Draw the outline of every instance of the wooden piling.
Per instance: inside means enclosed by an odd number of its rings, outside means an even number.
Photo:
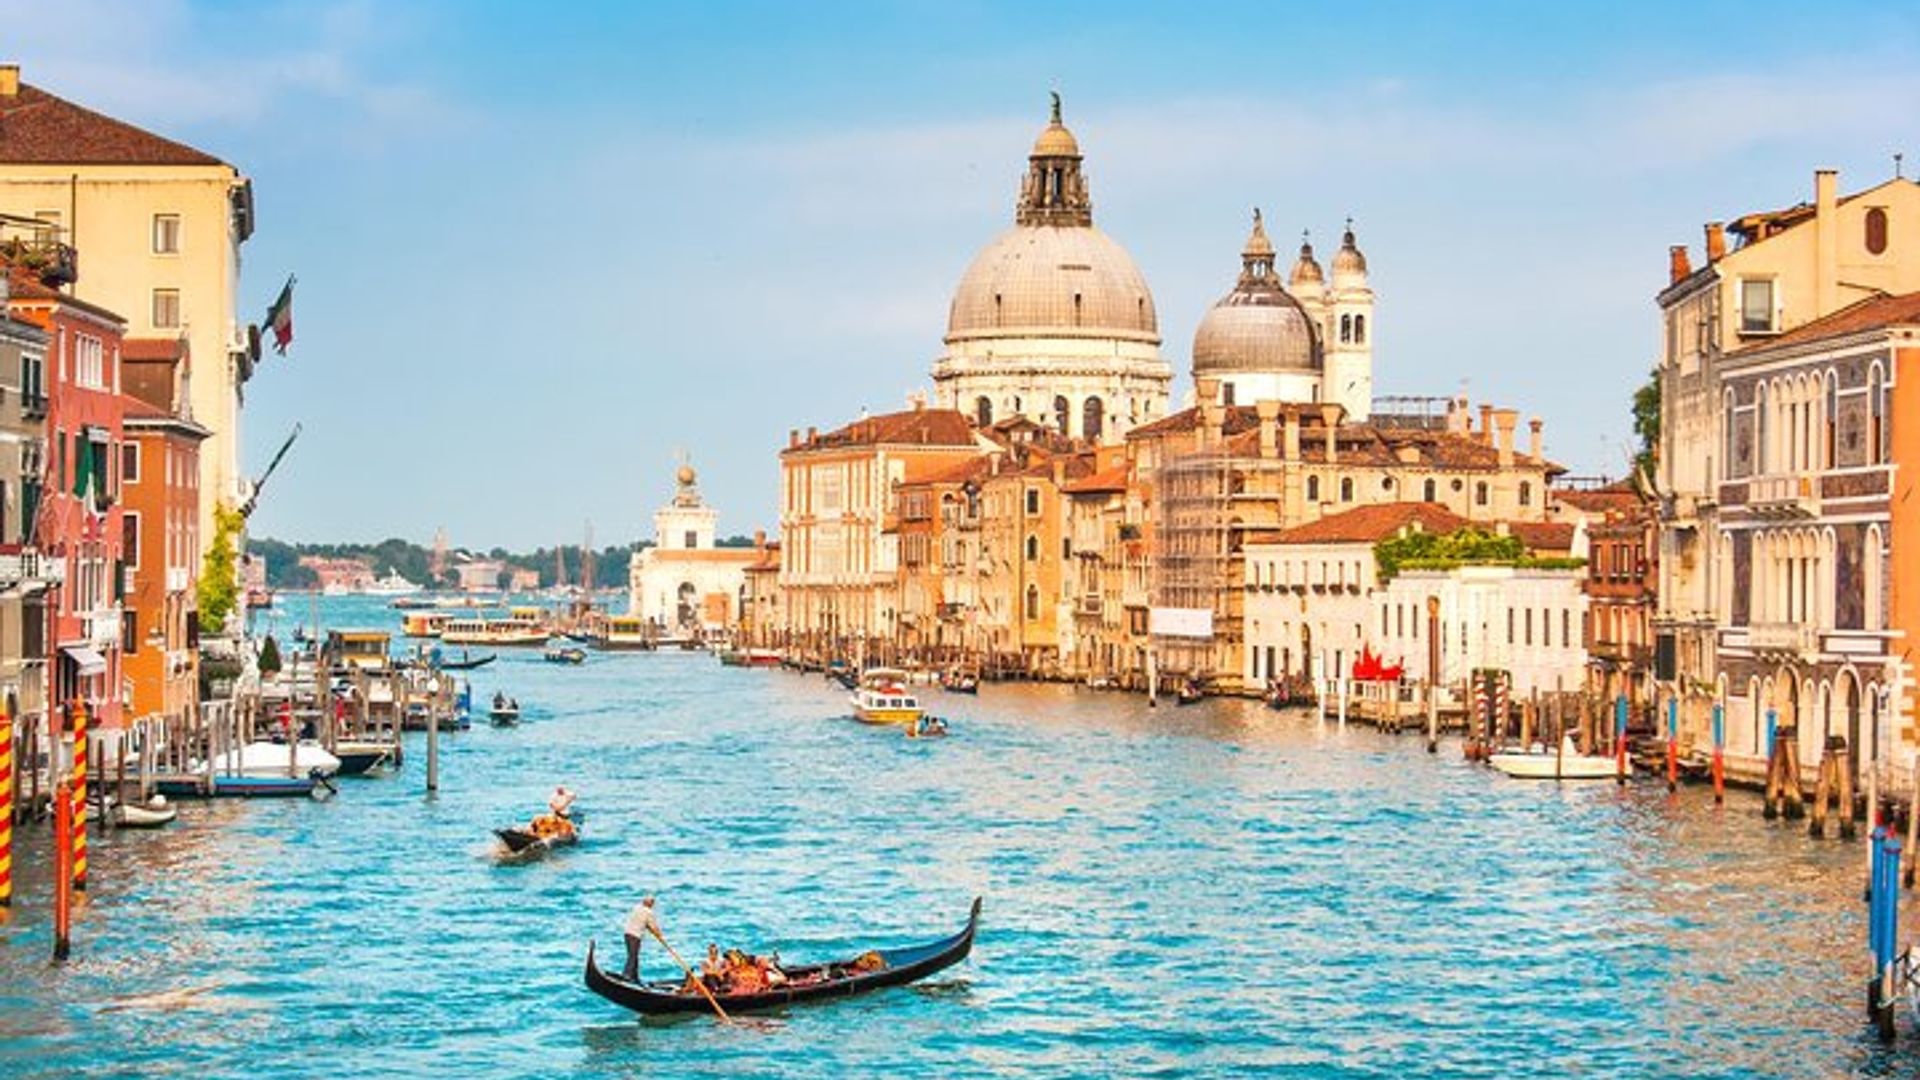
[[[1818,767],[1815,791],[1809,827],[1809,835],[1818,838],[1824,838],[1828,800],[1833,793],[1832,775],[1833,761],[1831,752],[1823,752],[1822,759]]]
[[[430,793],[437,792],[438,784],[440,715],[435,709],[428,707],[427,730],[426,790]]]
[[[1797,729],[1789,727],[1785,732],[1786,736],[1783,758],[1785,765],[1783,771],[1784,816],[1790,820],[1798,820],[1805,815],[1804,798],[1800,780],[1801,772],[1797,748]]]
[[[12,851],[12,833],[15,815],[14,748],[15,730],[10,707],[0,701],[0,909],[10,906],[12,895],[11,867]]]
[[[1851,749],[1844,736],[1834,736],[1829,741],[1830,755],[1834,760],[1834,767],[1837,809],[1839,818],[1839,837],[1844,841],[1855,837],[1854,809],[1854,797],[1851,760]]]

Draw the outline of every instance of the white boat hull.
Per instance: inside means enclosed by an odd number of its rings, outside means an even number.
[[[1491,754],[1489,764],[1506,775],[1518,779],[1573,780],[1595,780],[1612,779],[1619,775],[1619,765],[1614,758],[1590,755],[1529,752]],[[1631,772],[1631,762],[1626,767]]]
[[[289,751],[286,745],[263,741],[252,743],[221,755],[212,762],[215,776],[257,778],[285,778],[289,776]],[[340,759],[318,746],[301,743],[292,758],[294,777],[305,777],[317,772],[323,776],[332,776],[339,771]]]

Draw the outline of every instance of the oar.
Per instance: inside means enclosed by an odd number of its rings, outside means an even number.
[[[734,1023],[712,994],[702,979],[686,963],[664,938],[657,926],[648,929],[672,958],[682,969],[706,999],[723,1022],[730,1025]]]

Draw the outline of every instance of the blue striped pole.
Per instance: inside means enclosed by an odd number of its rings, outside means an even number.
[[[1765,800],[1763,814],[1768,819],[1774,818],[1779,813],[1774,796],[1774,762],[1777,716],[1775,708],[1769,706],[1765,712],[1765,742],[1762,749],[1766,762],[1766,778],[1763,791]]]
[[[1667,738],[1666,757],[1668,787],[1670,792],[1677,791],[1677,718],[1678,694],[1668,698],[1667,721]]]
[[[1724,803],[1724,749],[1725,743],[1724,704],[1717,700],[1712,706],[1712,739],[1713,747],[1712,772],[1715,794],[1716,804]]]
[[[1615,747],[1617,782],[1624,786],[1628,772],[1626,732],[1627,734],[1629,705],[1627,696],[1623,693],[1615,698]]]

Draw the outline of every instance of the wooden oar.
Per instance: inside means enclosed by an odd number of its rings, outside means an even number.
[[[682,969],[706,999],[723,1022],[732,1026],[734,1022],[718,1002],[701,978],[686,963],[664,938],[657,926],[649,926],[650,932]]]

